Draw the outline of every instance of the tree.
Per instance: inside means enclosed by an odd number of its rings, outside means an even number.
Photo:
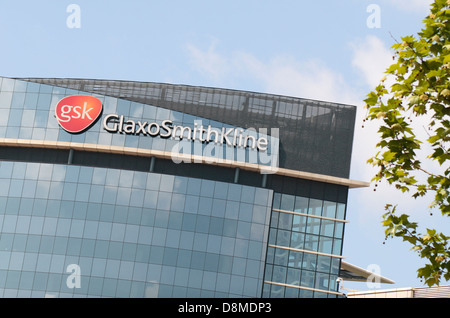
[[[365,100],[367,111],[366,120],[380,122],[378,133],[380,139],[376,146],[379,152],[367,161],[379,171],[372,180],[376,183],[386,181],[400,191],[408,193],[414,198],[429,196],[433,198],[429,208],[439,209],[443,216],[450,216],[450,170],[449,166],[450,154],[449,150],[450,134],[450,86],[449,82],[450,68],[450,0],[435,0],[430,6],[430,14],[423,20],[424,26],[417,36],[406,36],[392,46],[394,52],[394,63],[385,71],[386,75],[375,89],[367,95]],[[427,262],[425,266],[417,270],[418,275],[428,286],[437,285],[443,280],[450,280],[450,237],[433,229],[428,229],[423,233],[419,233],[418,223],[410,221],[410,216],[406,214],[397,215],[398,205],[387,204],[382,223],[385,230],[386,238],[398,237],[412,245],[412,249]],[[419,119],[427,122],[427,138],[420,138],[414,123]],[[429,162],[437,163],[430,171]],[[393,85],[387,85],[387,78],[393,81]]]

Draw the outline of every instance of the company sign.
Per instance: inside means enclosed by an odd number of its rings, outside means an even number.
[[[242,129],[236,128],[215,128],[210,125],[206,126],[194,124],[194,127],[176,125],[170,120],[164,120],[159,123],[155,122],[144,122],[125,119],[123,115],[109,114],[103,120],[103,129],[112,133],[121,133],[148,136],[159,136],[162,138],[168,138],[192,141],[199,141],[203,143],[213,142],[217,144],[236,147],[256,149],[260,151],[267,151],[268,140],[266,136],[258,137],[253,134],[250,134]]]
[[[102,112],[102,102],[96,97],[85,95],[72,95],[74,96],[69,96],[62,99],[57,103],[55,110],[55,115],[60,126],[69,133],[79,133],[84,131],[96,122]]]
[[[102,121],[102,129],[109,133],[130,134],[128,135],[167,138],[179,141],[173,145],[171,153],[189,155],[194,154],[201,157],[223,159],[268,165],[277,168],[278,158],[278,129],[273,128],[269,137],[266,129],[261,128],[259,133],[252,129],[231,128],[206,126],[202,124],[201,120],[195,121],[193,127],[178,125],[168,119],[155,122],[133,120],[122,115],[114,114],[106,114]],[[56,104],[55,115],[59,124],[65,131],[75,134],[83,132],[92,126],[99,118],[102,112],[102,102],[96,97],[85,95],[73,95],[62,99]],[[173,161],[179,160],[175,154]],[[269,152],[269,139],[270,137],[270,155]],[[190,148],[192,144],[194,149]]]

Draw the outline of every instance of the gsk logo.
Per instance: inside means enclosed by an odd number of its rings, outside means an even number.
[[[55,114],[59,124],[63,129],[70,133],[79,133],[90,127],[99,117],[102,111],[102,102],[96,97],[85,95],[72,95],[74,96],[69,96],[62,99],[57,103],[55,110]]]

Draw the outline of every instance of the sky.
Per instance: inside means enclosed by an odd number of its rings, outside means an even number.
[[[292,0],[131,0],[127,1],[109,0],[0,0],[0,76],[13,77],[61,77],[145,81],[227,88],[285,95],[354,105],[358,108],[350,179],[370,181],[375,172],[365,161],[375,154],[376,134],[376,123],[364,124],[363,98],[377,85],[387,67],[393,62],[391,46],[403,36],[414,35],[421,29],[424,17],[429,14],[430,0],[330,0],[314,1]],[[395,284],[375,284],[343,282],[344,291],[414,287],[422,286],[416,271],[423,263],[407,244],[395,239],[384,241],[384,230],[380,222],[386,203],[399,204],[400,211],[409,214],[424,227],[448,228],[449,222],[434,212],[431,217],[427,199],[415,200],[383,184],[374,191],[374,187],[350,190],[343,250],[344,260],[393,280]]]

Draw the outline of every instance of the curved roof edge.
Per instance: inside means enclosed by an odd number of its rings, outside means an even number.
[[[1,76],[0,76],[17,80],[27,81],[45,84],[49,84],[48,81],[59,81],[59,83],[64,80],[81,81],[93,81],[112,82],[128,84],[132,83],[137,84],[143,84],[160,85],[174,87],[196,88],[208,90],[226,91],[238,94],[244,93],[257,95],[266,96],[303,101],[308,101],[333,105],[338,105],[344,107],[357,108],[356,105],[340,102],[336,102],[325,100],[301,97],[289,95],[285,95],[278,93],[274,93],[258,91],[252,91],[247,89],[227,88],[211,86],[177,83],[146,81],[119,79],[95,78],[69,77],[15,77]]]

